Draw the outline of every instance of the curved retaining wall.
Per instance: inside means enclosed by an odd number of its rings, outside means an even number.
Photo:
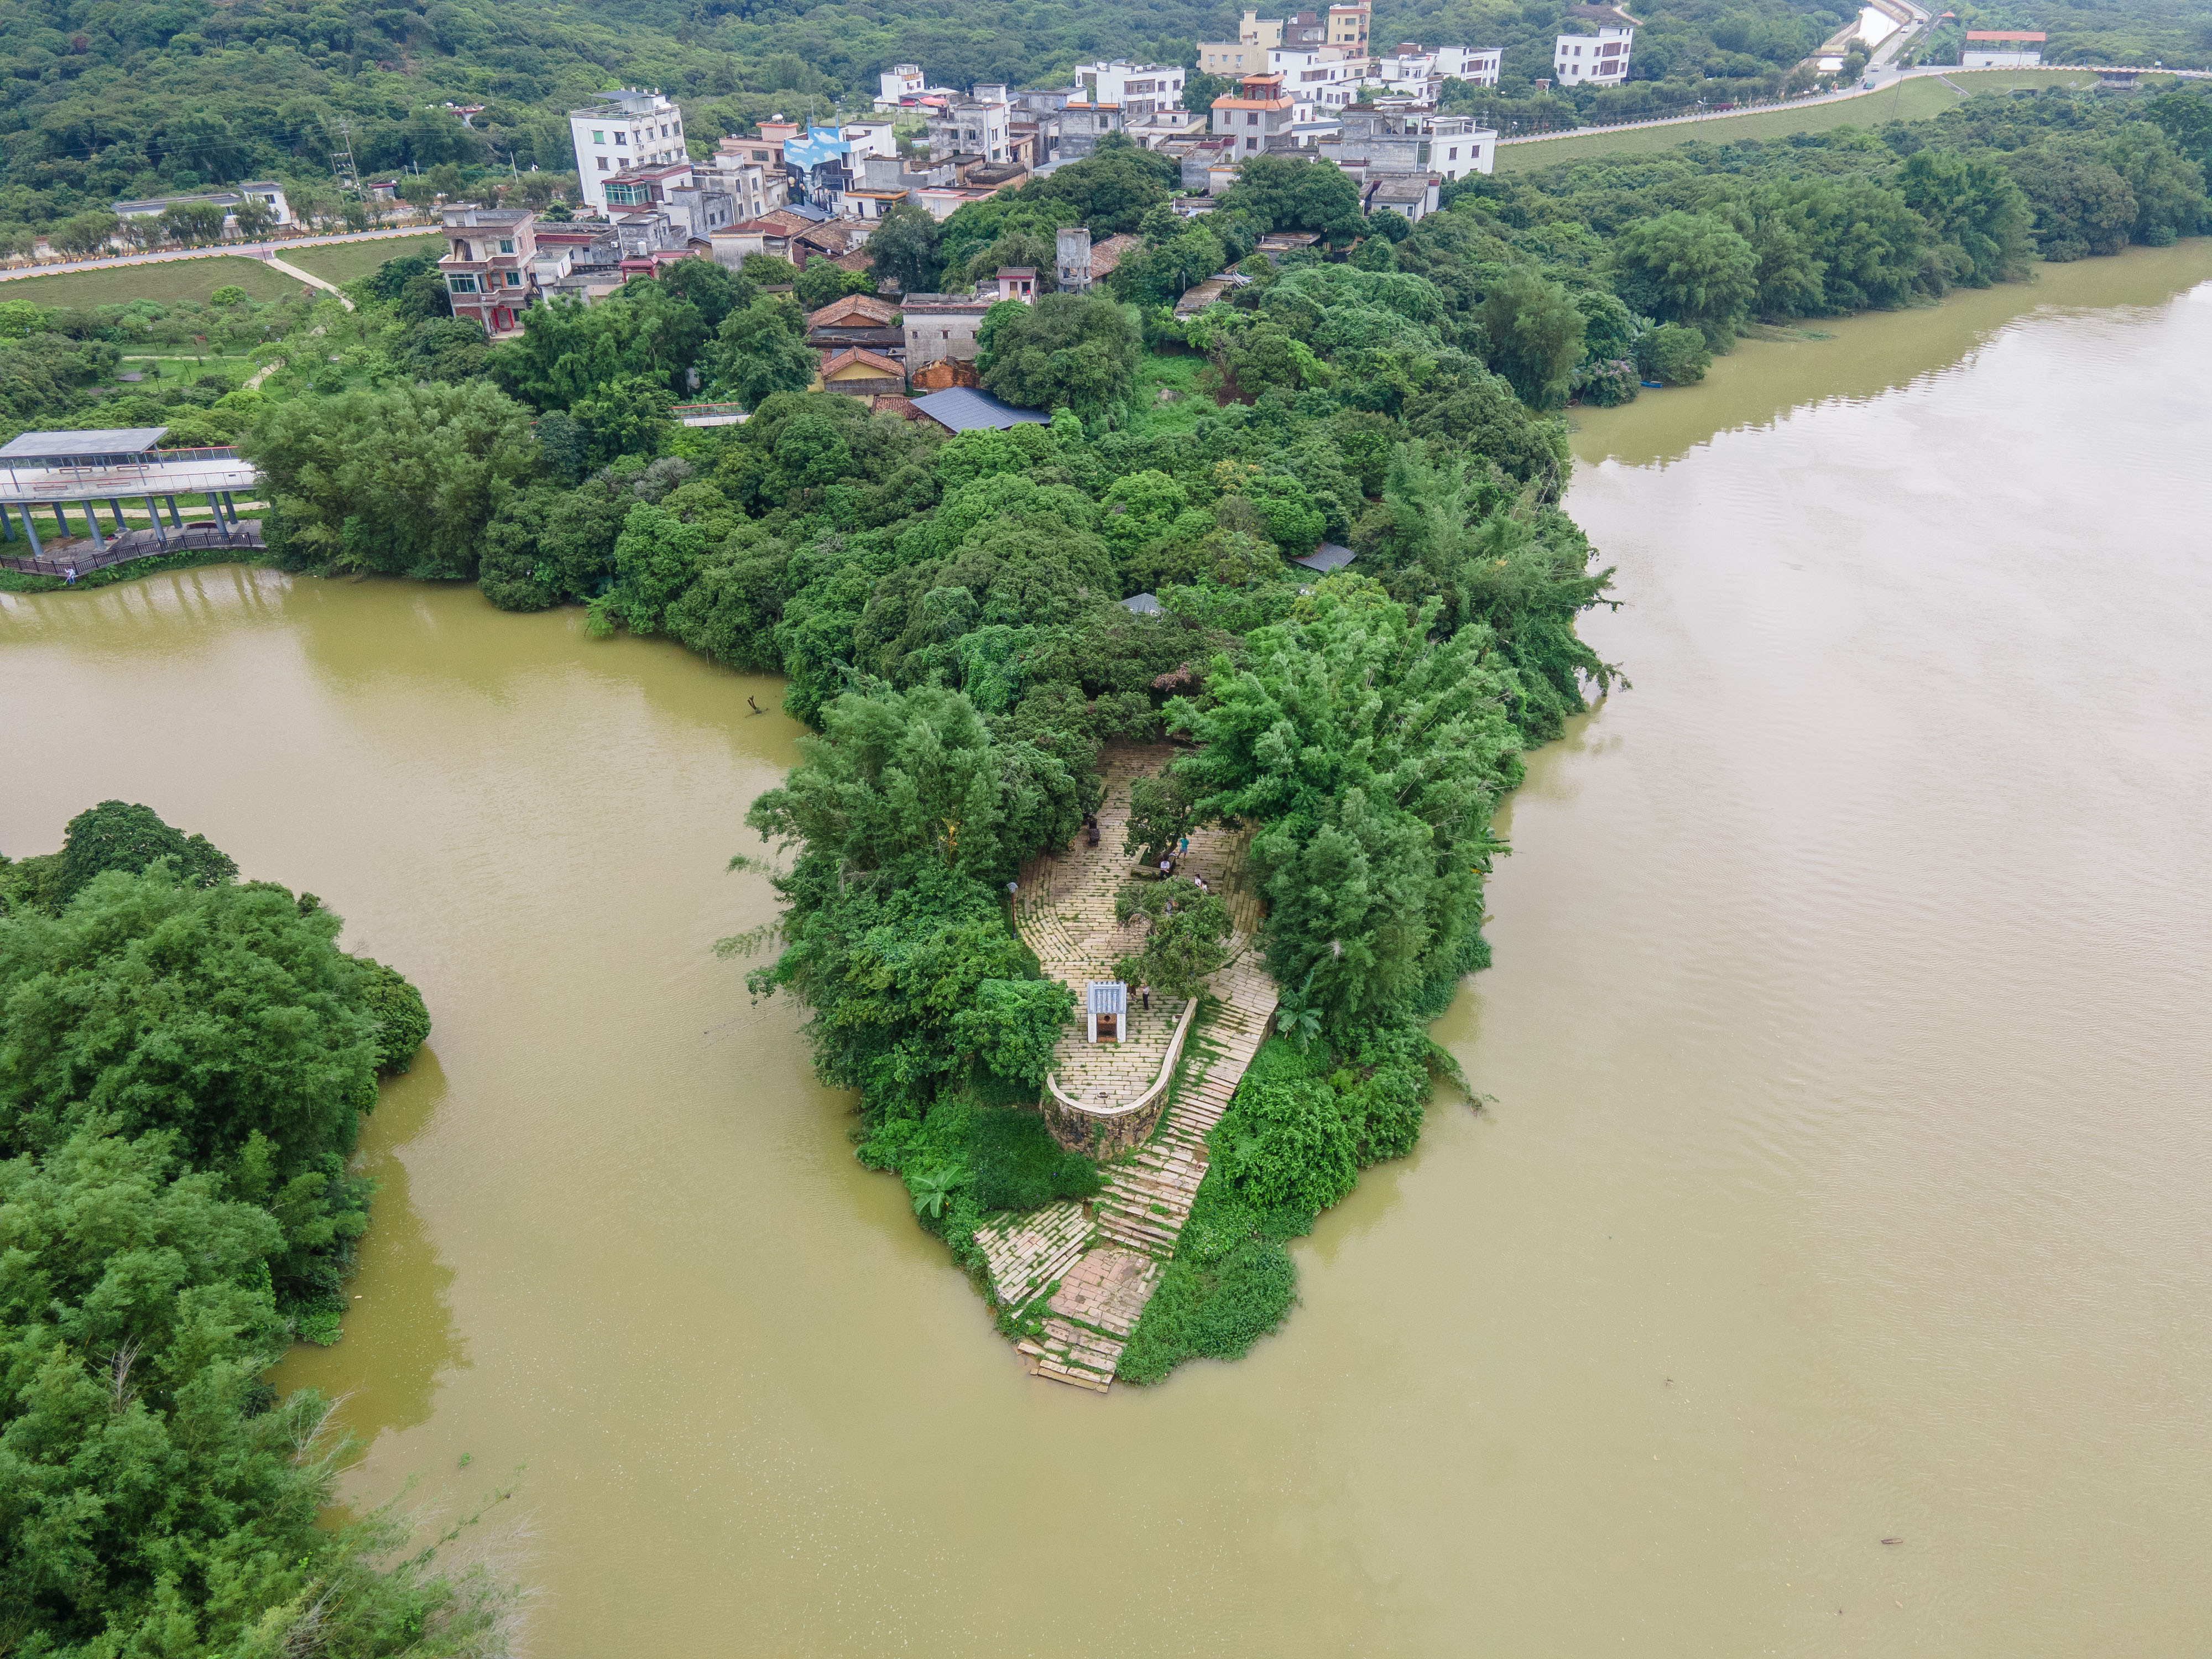
[[[1151,1137],[1166,1103],[1168,1089],[1198,1007],[1198,998],[1187,1000],[1158,1077],[1149,1088],[1132,1101],[1107,1108],[1088,1108],[1061,1091],[1055,1076],[1048,1075],[1040,1109],[1058,1142],[1069,1150],[1082,1152],[1102,1162],[1143,1144]]]

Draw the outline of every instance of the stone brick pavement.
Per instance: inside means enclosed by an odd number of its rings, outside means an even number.
[[[1274,1012],[1278,993],[1249,948],[1261,907],[1240,883],[1243,836],[1214,828],[1194,834],[1179,872],[1197,872],[1228,898],[1236,930],[1231,963],[1209,979],[1209,1005],[1187,1050],[1175,1097],[1149,1140],[1105,1169],[1105,1188],[1089,1206],[1063,1201],[978,1233],[1001,1304],[1020,1307],[1049,1287],[1042,1333],[1019,1344],[1035,1375],[1103,1392],[1109,1388],[1121,1352],[1175,1247],[1206,1166],[1206,1137],[1222,1115]],[[1047,971],[1081,992],[1087,980],[1112,978],[1112,962],[1139,946],[1140,929],[1114,922],[1114,897],[1134,864],[1121,849],[1131,779],[1157,770],[1175,750],[1164,744],[1115,746],[1101,765],[1108,792],[1100,812],[1101,846],[1042,857],[1022,872],[1017,923]],[[1082,1028],[1065,1033],[1055,1052],[1055,1076],[1063,1091],[1085,1103],[1127,1102],[1153,1085],[1182,1004],[1156,996],[1150,1014],[1134,1010],[1127,1042],[1092,1047]]]

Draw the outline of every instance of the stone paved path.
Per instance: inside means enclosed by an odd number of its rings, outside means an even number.
[[[1235,928],[1231,962],[1209,979],[1210,1004],[1189,1041],[1176,1095],[1151,1139],[1130,1157],[1106,1167],[1104,1190],[1087,1205],[1066,1200],[977,1231],[1001,1305],[1024,1308],[1043,1295],[1042,1333],[1018,1344],[1036,1375],[1103,1393],[1109,1388],[1122,1349],[1175,1248],[1206,1167],[1206,1136],[1218,1121],[1267,1029],[1278,993],[1250,948],[1261,905],[1238,882],[1243,837],[1217,830],[1194,833],[1184,871],[1196,870],[1228,897]],[[1105,760],[1101,847],[1041,859],[1023,872],[1018,926],[1047,970],[1080,990],[1086,979],[1111,977],[1111,961],[1137,948],[1139,932],[1115,924],[1112,902],[1133,860],[1121,851],[1131,778],[1156,771],[1174,750],[1165,745],[1116,746]],[[1065,1034],[1054,1059],[1062,1090],[1080,1100],[1095,1092],[1124,1101],[1152,1085],[1182,1004],[1155,996],[1151,1016],[1135,1009],[1122,1053],[1090,1045],[1081,1030]]]

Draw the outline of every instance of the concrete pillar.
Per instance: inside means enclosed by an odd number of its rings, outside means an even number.
[[[230,491],[223,491],[222,495],[222,506],[230,525],[234,527],[239,522]]]
[[[127,527],[120,507],[119,500],[110,497],[109,503],[116,531],[119,534],[125,532]]]
[[[176,505],[174,495],[163,497],[167,506],[172,527],[182,528],[182,521]]]
[[[34,559],[43,557],[43,549],[39,538],[34,521],[27,506],[22,514],[23,526],[27,533]]]
[[[229,540],[229,531],[217,492],[203,492],[216,528],[222,532],[227,545]]]
[[[15,540],[13,521],[4,503],[0,503],[0,539]]]
[[[106,551],[106,541],[100,530],[94,501],[88,497],[83,502],[88,526],[97,552]]]
[[[145,498],[149,510],[151,525],[156,536],[158,544],[166,550],[167,544],[166,532],[162,525],[158,504],[153,495],[149,495]]]
[[[71,533],[68,526],[63,503],[58,500],[52,504],[58,528],[58,535],[66,539]]]

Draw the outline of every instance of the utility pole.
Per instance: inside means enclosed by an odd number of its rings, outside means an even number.
[[[343,194],[360,194],[361,185],[349,142],[349,123],[344,116],[333,118],[337,134],[331,150],[331,162]]]

